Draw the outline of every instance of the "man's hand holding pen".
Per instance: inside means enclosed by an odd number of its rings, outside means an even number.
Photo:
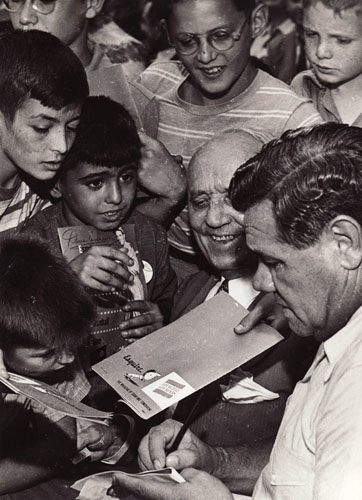
[[[212,464],[210,460],[210,455],[215,450],[202,441],[189,430],[186,431],[176,451],[169,452],[182,426],[180,422],[170,419],[165,421],[160,425],[151,429],[149,433],[142,439],[138,451],[139,455],[138,459],[141,470],[159,469],[165,467],[173,467],[178,470],[181,470],[188,467],[199,468],[205,470],[212,471]]]

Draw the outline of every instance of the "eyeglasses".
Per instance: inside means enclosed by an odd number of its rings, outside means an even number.
[[[53,12],[55,8],[56,0],[31,0],[31,5],[33,9],[37,12],[41,14],[47,15]],[[6,9],[10,12],[17,12],[24,4],[27,0],[3,0],[4,5]]]
[[[238,33],[236,34],[230,33],[223,29],[219,29],[204,35],[185,33],[178,34],[174,41],[173,40],[170,45],[174,46],[177,52],[184,55],[191,55],[199,51],[202,38],[206,38],[208,44],[216,50],[221,52],[230,50],[241,37],[251,13],[251,11],[247,13],[243,23]]]

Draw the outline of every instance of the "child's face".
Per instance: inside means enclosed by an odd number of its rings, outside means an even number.
[[[31,4],[31,0],[25,0],[24,4],[20,7],[18,11],[10,13],[10,17],[12,24],[15,29],[26,30],[35,29],[51,33],[57,37],[70,47],[78,43],[86,43],[86,38],[81,36],[87,31],[86,22],[87,18],[95,17],[96,12],[90,6],[90,0],[54,0],[55,6],[53,11],[49,14],[42,14],[33,9]]]
[[[43,347],[24,347],[18,346],[5,349],[4,352],[4,356],[5,362],[9,370],[15,373],[29,377],[40,378],[45,377],[63,368],[67,365],[72,363],[75,358],[74,354],[64,350],[59,351],[51,348]]]
[[[84,224],[93,226],[100,230],[115,230],[127,218],[135,198],[137,178],[137,168],[135,164],[125,165],[118,167],[100,167],[81,162],[77,167],[71,169],[64,174],[58,185],[63,198],[63,209],[65,217],[70,225],[80,225]]]
[[[16,112],[12,122],[7,121],[0,112],[0,131],[2,156],[9,160],[9,170],[18,168],[39,180],[48,180],[54,177],[65,155],[73,142],[80,117],[81,106],[70,105],[58,110],[43,106],[37,99],[27,99]]]
[[[362,13],[357,15],[357,8],[350,8],[338,14],[320,2],[316,3],[305,9],[303,21],[306,53],[314,71],[319,80],[328,85],[340,85],[350,81],[361,75],[362,71]]]
[[[201,96],[208,97],[216,102],[222,102],[238,95],[249,83],[247,73],[250,68],[250,47],[253,29],[245,11],[237,11],[232,0],[188,0],[173,5],[173,10],[168,23],[169,36],[172,43],[177,39],[185,39],[185,34],[198,35],[206,35],[218,31],[221,37],[226,32],[237,36],[242,31],[239,41],[235,41],[234,46],[225,51],[220,51],[213,48],[204,36],[200,39],[200,44],[197,51],[190,55],[185,55],[177,51],[179,57],[189,72],[195,89]]]

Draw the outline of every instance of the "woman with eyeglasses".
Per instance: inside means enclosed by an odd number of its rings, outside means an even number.
[[[186,167],[195,151],[215,134],[227,129],[244,127],[257,128],[265,135],[265,141],[278,137],[285,129],[293,129],[303,125],[321,122],[320,117],[309,100],[301,100],[285,84],[256,68],[250,55],[251,41],[263,32],[267,21],[267,8],[262,4],[255,6],[255,0],[159,0],[163,19],[162,24],[167,33],[170,43],[175,49],[179,61],[160,61],[149,66],[141,76],[139,89],[145,94],[149,91],[156,96],[151,105],[153,109],[157,106],[158,123],[157,137],[173,155],[182,155]],[[176,218],[169,231],[172,261],[180,279],[197,270],[201,264],[195,244],[191,239],[187,208]]]

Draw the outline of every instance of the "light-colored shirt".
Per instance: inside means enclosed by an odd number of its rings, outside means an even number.
[[[257,290],[255,290],[252,284],[252,279],[248,278],[244,278],[240,277],[232,280],[228,280],[228,294],[232,297],[242,305],[247,309],[259,293]],[[216,295],[221,286],[225,279],[223,278],[217,282],[209,292],[205,299],[205,301],[209,300]]]
[[[291,86],[298,95],[312,99],[315,106],[325,121],[330,121],[339,123],[343,122],[333,99],[330,88],[324,86],[317,78],[312,70],[307,70],[298,74],[291,83]],[[361,112],[354,121],[352,125],[362,128],[362,109]]]
[[[362,307],[360,307],[345,326],[337,333],[321,345],[311,367],[303,379],[297,385],[287,404],[286,409],[269,462],[263,471],[255,487],[253,495],[253,500],[361,500],[362,494]]]

